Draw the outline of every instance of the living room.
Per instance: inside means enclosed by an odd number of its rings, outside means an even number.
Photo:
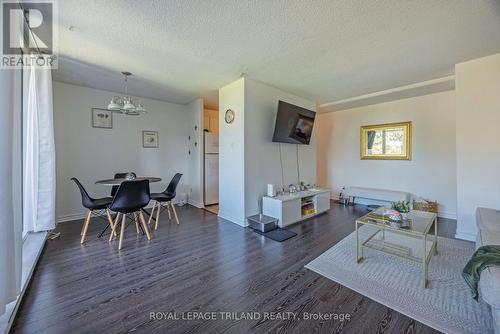
[[[352,333],[500,333],[500,152],[496,127],[500,122],[500,4],[496,1],[435,2],[365,1],[307,3],[300,1],[251,2],[165,1],[15,1],[2,1],[2,35],[4,39],[0,77],[2,182],[0,253],[0,331],[8,333],[127,332],[216,333],[298,333],[321,332]]]

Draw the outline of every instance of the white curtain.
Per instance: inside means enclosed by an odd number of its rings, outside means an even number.
[[[5,312],[5,306],[16,299],[19,293],[21,281],[22,249],[22,243],[20,215],[15,214],[16,193],[19,193],[19,189],[15,189],[16,184],[13,180],[16,172],[13,168],[14,164],[14,149],[22,150],[20,146],[14,147],[15,143],[14,136],[15,113],[20,113],[20,90],[20,71],[0,69],[0,186],[0,315]]]
[[[23,208],[24,231],[46,231],[55,228],[55,201],[56,187],[55,164],[55,155],[53,121],[52,82],[50,69],[31,67],[27,80],[28,92],[26,114],[25,136],[26,140],[25,147],[25,167],[24,171]]]

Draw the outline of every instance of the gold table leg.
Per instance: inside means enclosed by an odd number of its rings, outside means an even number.
[[[361,255],[360,257],[359,237],[358,224],[357,222],[355,223],[356,229],[356,259],[357,263],[361,262],[363,260],[363,256],[362,247],[361,248]]]
[[[435,249],[434,247],[435,251],[434,254],[436,255],[438,254],[437,245],[437,216],[434,222],[434,235],[435,245]]]
[[[424,289],[427,288],[428,282],[428,266],[427,262],[426,241],[426,235],[424,235],[423,238],[423,264],[422,262],[423,268],[423,287]]]

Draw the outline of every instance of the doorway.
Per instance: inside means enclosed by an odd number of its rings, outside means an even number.
[[[218,110],[208,109],[204,109],[203,125],[204,143],[203,161],[204,171],[204,180],[203,184],[204,190],[204,206],[206,210],[214,214],[218,214],[219,194],[219,116]]]

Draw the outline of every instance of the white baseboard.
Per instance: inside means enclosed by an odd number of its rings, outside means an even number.
[[[476,234],[470,233],[469,232],[457,231],[455,235],[455,238],[470,241],[475,242],[476,240]]]
[[[188,205],[189,204],[196,207],[202,209],[200,208],[204,208],[204,205],[203,204],[198,202],[191,199],[189,199],[188,201]]]
[[[444,212],[438,212],[438,217],[441,218],[451,219],[455,220],[457,219],[457,215],[456,213]]]
[[[81,220],[86,218],[86,210],[82,212],[58,216],[56,220],[56,224],[64,222],[72,221],[77,220]],[[146,207],[146,209],[151,209],[153,205],[151,201]],[[179,202],[173,199],[173,203],[176,204]],[[101,216],[105,215],[106,214],[102,214]]]
[[[58,224],[64,222],[72,221],[76,220],[80,220],[85,219],[86,214],[84,212],[82,213],[77,213],[65,215],[58,216],[56,220],[56,224]]]
[[[234,217],[231,216],[224,213],[219,210],[218,217],[222,218],[233,223],[242,227],[244,227],[248,226],[246,220],[243,221]]]

